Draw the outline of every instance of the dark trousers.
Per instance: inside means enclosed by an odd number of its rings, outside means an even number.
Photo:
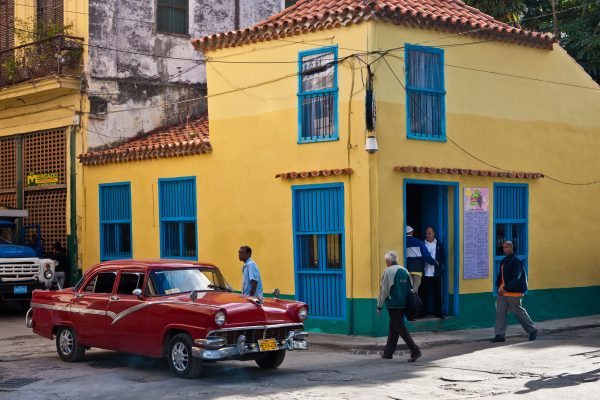
[[[431,290],[433,292],[434,312],[436,316],[441,317],[442,315],[442,277],[427,277],[423,276],[421,284],[419,291],[419,296],[423,302],[423,306],[422,313],[424,317],[426,310],[427,301]]]
[[[388,309],[390,318],[388,338],[386,346],[383,355],[390,358],[396,350],[397,344],[399,337],[403,337],[402,338],[410,350],[412,355],[419,353],[419,349],[413,340],[410,334],[404,324],[404,319],[405,309]]]

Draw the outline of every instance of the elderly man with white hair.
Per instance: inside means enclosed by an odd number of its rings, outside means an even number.
[[[411,288],[410,277],[408,271],[402,266],[398,264],[398,257],[397,253],[393,251],[388,251],[385,256],[385,261],[387,266],[382,275],[380,289],[377,304],[377,316],[381,314],[382,309],[384,302],[388,310],[390,318],[388,338],[386,346],[381,357],[387,359],[392,359],[394,353],[396,349],[399,337],[402,337],[411,352],[411,356],[408,362],[414,362],[421,356],[421,352],[409,333],[404,324],[404,317],[407,306],[409,293]]]

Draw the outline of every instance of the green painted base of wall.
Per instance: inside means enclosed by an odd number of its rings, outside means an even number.
[[[556,289],[532,290],[524,297],[523,304],[534,322],[552,319],[568,318],[596,314],[600,314],[600,286],[590,286],[592,287]],[[306,321],[305,326],[308,331],[340,334],[374,336],[387,336],[389,319],[385,310],[379,318],[376,314],[376,299],[348,299],[346,303],[348,316],[354,317],[341,320],[310,318]],[[438,331],[482,328],[493,327],[495,320],[495,297],[490,293],[480,293],[459,295],[459,316],[449,316],[443,320],[438,319],[412,322],[407,324],[411,331]],[[517,320],[510,316],[508,324],[517,324]],[[452,309],[452,304],[447,308]]]

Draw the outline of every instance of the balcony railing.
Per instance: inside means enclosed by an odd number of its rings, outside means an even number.
[[[37,78],[53,75],[69,74],[76,75],[82,72],[83,38],[63,35],[58,35],[0,51],[0,87],[7,86]]]

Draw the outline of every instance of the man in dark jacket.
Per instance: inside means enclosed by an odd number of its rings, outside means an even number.
[[[409,333],[404,324],[404,316],[407,306],[409,292],[411,288],[408,271],[402,266],[398,265],[398,256],[396,252],[391,251],[385,254],[385,259],[387,267],[382,274],[380,289],[377,305],[377,316],[381,314],[382,309],[384,302],[388,310],[390,318],[388,338],[386,346],[381,358],[391,359],[397,347],[398,338],[401,336],[411,352],[411,356],[408,362],[414,362],[421,356],[421,352]]]
[[[406,225],[406,240],[405,244],[406,248],[406,269],[409,271],[413,289],[418,293],[424,269],[425,262],[436,266],[436,261],[432,258],[423,241],[413,236],[414,232],[413,227]]]
[[[502,246],[505,257],[502,261],[500,270],[496,279],[496,285],[498,288],[498,293],[496,305],[495,337],[490,341],[495,342],[505,342],[505,332],[507,327],[506,320],[507,313],[510,311],[518,320],[524,329],[529,335],[529,341],[534,341],[537,336],[537,331],[532,321],[527,312],[522,306],[522,298],[525,291],[527,291],[527,279],[522,262],[514,253],[513,243],[509,241],[505,241]]]
[[[424,244],[430,254],[435,259],[436,265],[425,262],[423,275],[419,291],[419,295],[423,303],[422,318],[426,312],[425,307],[430,292],[433,293],[434,312],[436,317],[444,319],[442,311],[442,286],[444,255],[444,248],[442,244],[436,237],[433,227],[427,227],[425,234],[426,235]]]

